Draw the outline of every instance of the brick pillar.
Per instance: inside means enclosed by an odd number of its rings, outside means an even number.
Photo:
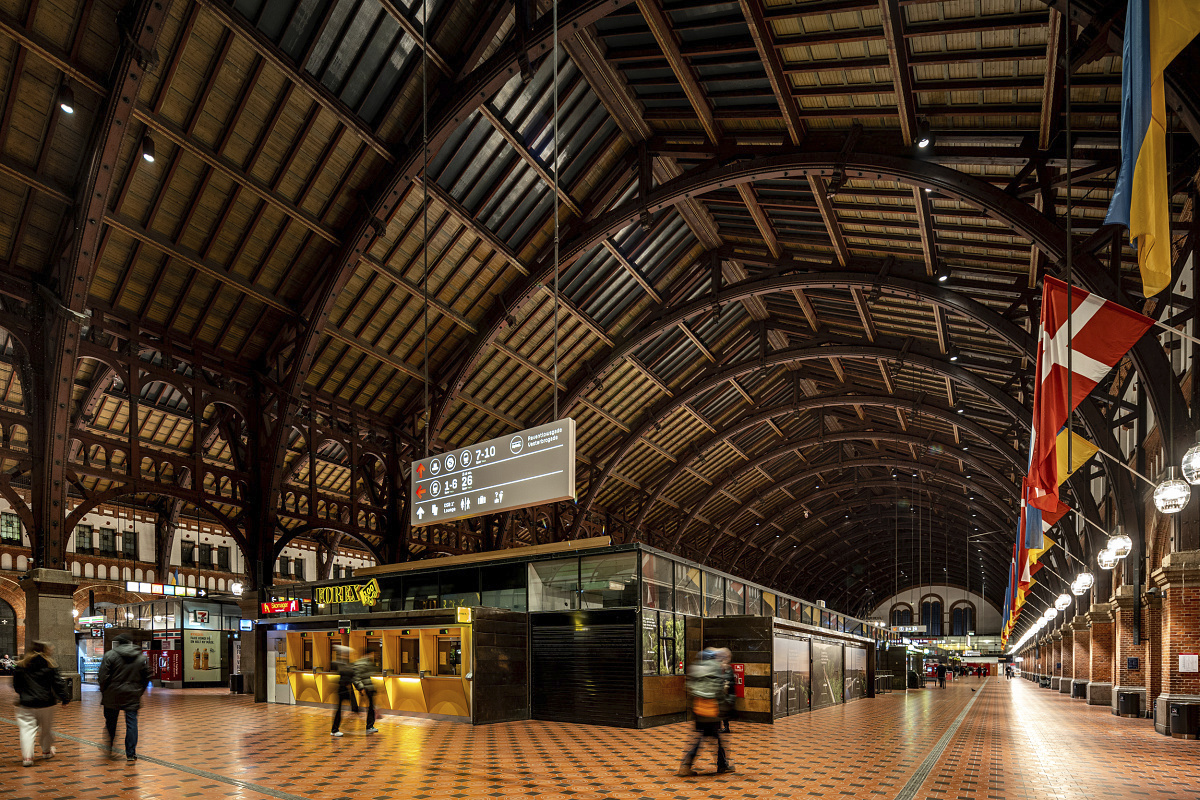
[[[1090,632],[1087,622],[1087,617],[1083,615],[1077,615],[1071,620],[1071,625],[1073,632],[1072,685],[1071,696],[1075,697],[1085,693],[1085,690],[1076,689],[1075,685],[1081,685],[1085,687],[1089,680],[1090,662]]]
[[[26,649],[36,640],[46,641],[52,646],[63,677],[71,681],[75,700],[80,698],[81,685],[75,637],[74,606],[73,595],[78,581],[69,571],[53,569],[38,568],[29,571],[22,581],[26,599],[25,645]]]
[[[1114,618],[1110,604],[1092,604],[1087,616],[1091,627],[1090,640],[1089,680],[1086,697],[1088,705],[1102,705],[1111,706],[1113,699],[1113,650]]]
[[[1146,644],[1145,684],[1147,689],[1146,702],[1144,708],[1147,716],[1154,717],[1157,697],[1162,693],[1162,627],[1161,623],[1162,613],[1162,598],[1157,589],[1153,587],[1143,595],[1143,638]]]
[[[1059,689],[1060,693],[1070,694],[1073,674],[1073,650],[1074,632],[1068,620],[1061,629],[1062,641],[1061,657],[1062,661],[1061,677]]]
[[[1136,614],[1141,612],[1136,601],[1136,587],[1123,585],[1118,588],[1111,601],[1114,616],[1113,649],[1114,684],[1111,707],[1114,714],[1118,713],[1117,699],[1119,693],[1135,692],[1139,695],[1138,708],[1143,715],[1147,712],[1146,677],[1149,668],[1146,643],[1149,632],[1144,625],[1141,631],[1141,642],[1134,644]]]
[[[1050,673],[1051,677],[1051,689],[1056,692],[1060,691],[1062,672],[1063,635],[1061,629],[1056,629],[1052,634],[1052,642],[1051,669]]]
[[[1160,733],[1169,734],[1169,701],[1188,701],[1200,703],[1200,672],[1180,673],[1179,655],[1200,653],[1200,550],[1172,552],[1164,557],[1161,568],[1154,571],[1151,578],[1162,594],[1161,627],[1162,692],[1156,699],[1155,727]]]

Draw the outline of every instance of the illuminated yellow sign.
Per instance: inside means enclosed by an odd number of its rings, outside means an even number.
[[[381,593],[377,580],[373,578],[366,584],[314,587],[314,601],[319,604],[342,603],[360,603],[365,606],[375,606]]]
[[[460,623],[471,623],[471,611],[470,607],[458,607],[456,610],[456,621]]]

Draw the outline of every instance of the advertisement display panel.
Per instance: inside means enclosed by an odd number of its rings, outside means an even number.
[[[222,657],[221,632],[215,631],[184,630],[183,635],[183,669],[185,682],[219,682],[221,678]]]
[[[845,695],[846,701],[866,697],[867,667],[867,652],[864,648],[847,645],[845,649]]]
[[[812,709],[819,709],[843,702],[843,652],[841,644],[814,639],[812,643]]]

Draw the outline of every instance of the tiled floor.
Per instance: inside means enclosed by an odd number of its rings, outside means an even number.
[[[29,798],[319,798],[574,798],[696,798],[700,797],[913,798],[940,800],[986,800],[1016,798],[1194,798],[1200,796],[1200,743],[1176,741],[1157,735],[1148,721],[1126,720],[1021,681],[963,679],[946,689],[897,693],[793,717],[772,726],[736,724],[731,746],[736,773],[683,779],[673,776],[691,727],[679,724],[641,732],[530,721],[475,728],[455,723],[382,717],[377,736],[364,736],[362,717],[348,716],[341,739],[330,738],[328,712],[310,708],[252,704],[244,698],[213,690],[152,690],[141,714],[140,760],[134,765],[104,759],[96,744],[104,738],[97,693],[88,690],[82,703],[59,710],[59,756],[30,768],[21,767],[11,705],[0,703],[0,797],[10,800]],[[697,767],[711,771],[711,751],[704,751]],[[6,679],[0,679],[0,697],[10,696]],[[961,725],[952,736],[946,733],[961,715]]]

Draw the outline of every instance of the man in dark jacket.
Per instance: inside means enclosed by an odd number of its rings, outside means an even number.
[[[151,667],[144,653],[124,635],[118,635],[114,640],[113,648],[105,654],[100,665],[99,676],[109,752],[112,752],[118,717],[121,711],[125,712],[126,731],[125,736],[126,761],[132,762],[137,760],[136,750],[138,735],[137,715],[141,700],[152,674]]]

